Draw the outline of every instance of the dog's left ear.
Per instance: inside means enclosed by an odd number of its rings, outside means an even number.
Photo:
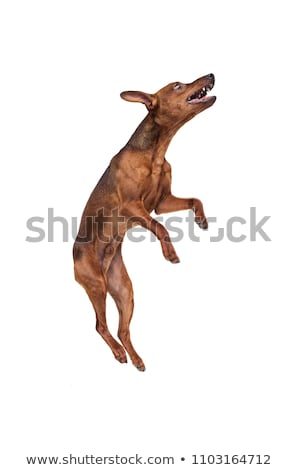
[[[145,104],[145,105],[149,111],[155,108],[155,107],[157,103],[157,99],[155,95],[150,94],[139,91],[125,91],[120,94],[121,98],[127,101],[134,102],[139,102]]]

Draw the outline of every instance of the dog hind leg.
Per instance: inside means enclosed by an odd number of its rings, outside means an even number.
[[[106,318],[106,303],[107,285],[105,277],[100,266],[98,257],[94,256],[94,247],[89,245],[83,245],[75,244],[74,248],[75,276],[76,280],[83,286],[86,291],[88,296],[92,303],[96,314],[96,329],[111,349],[115,357],[119,362],[123,363],[127,362],[126,354],[124,348],[112,336],[108,328]]]
[[[132,284],[125,267],[121,253],[121,245],[119,245],[117,249],[114,257],[107,272],[107,287],[108,291],[113,298],[117,306],[119,313],[119,323],[118,336],[126,350],[133,364],[141,371],[145,371],[145,366],[142,360],[135,350],[131,342],[129,326],[132,318],[134,305]]]

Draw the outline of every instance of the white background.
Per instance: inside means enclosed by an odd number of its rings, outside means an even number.
[[[1,385],[2,469],[26,469],[26,456],[113,455],[175,456],[177,468],[191,468],[191,454],[271,454],[271,469],[297,469],[297,173],[295,164],[297,157],[297,28],[294,2],[288,1],[126,1],[5,1],[1,3],[1,221],[1,302]],[[27,219],[34,216],[44,217],[43,227],[47,235],[47,208],[52,207],[56,216],[79,218],[87,198],[113,155],[124,145],[146,112],[141,105],[123,102],[118,94],[126,88],[154,92],[171,81],[189,82],[211,71],[216,75],[216,105],[187,124],[173,140],[167,156],[173,168],[173,193],[179,196],[195,196],[202,199],[208,216],[218,217],[218,224],[202,235],[200,244],[189,239],[185,222],[185,238],[175,245],[181,265],[171,265],[163,259],[159,243],[124,243],[124,257],[134,285],[135,311],[131,329],[135,347],[146,363],[146,373],[139,373],[131,364],[119,365],[95,330],[95,316],[85,291],[73,280],[72,239],[63,244],[61,224],[55,226],[55,242],[27,243]],[[271,218],[264,228],[273,241],[267,243],[258,235],[256,241],[210,243],[210,237],[234,215],[246,218],[247,226],[235,226],[235,234],[249,234],[249,207],[257,207],[257,220],[268,214]],[[112,332],[117,333],[117,312],[109,300],[108,317]]]

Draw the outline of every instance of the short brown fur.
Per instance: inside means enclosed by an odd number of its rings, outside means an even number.
[[[173,263],[178,263],[179,259],[172,244],[168,233],[164,226],[152,218],[150,214],[153,210],[158,214],[190,209],[194,210],[195,220],[203,230],[208,227],[201,200],[194,198],[177,198],[171,194],[171,166],[165,159],[165,153],[172,138],[181,126],[214,103],[216,98],[194,95],[200,90],[210,90],[214,84],[214,75],[210,74],[195,80],[192,84],[171,83],[154,94],[130,91],[121,93],[122,99],[143,103],[149,111],[124,148],[111,160],[110,164],[93,191],[84,210],[77,238],[74,246],[75,278],[85,289],[93,305],[96,315],[96,329],[110,347],[116,359],[122,363],[127,362],[126,352],[138,370],[145,371],[145,365],[131,343],[129,327],[133,312],[133,294],[132,285],[124,264],[121,253],[122,242],[127,230],[137,224],[153,232],[160,241],[164,257]],[[119,312],[119,323],[118,336],[122,344],[115,340],[109,331],[106,320],[106,296],[108,292],[113,297]]]

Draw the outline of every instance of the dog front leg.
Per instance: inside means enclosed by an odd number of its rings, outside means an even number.
[[[151,217],[142,204],[143,203],[133,204],[135,205],[130,204],[129,208],[126,208],[123,212],[127,218],[127,224],[128,228],[139,225],[149,230],[156,235],[161,244],[163,254],[165,258],[173,263],[179,263],[179,259],[174,248],[172,243],[168,232],[164,226],[157,221]]]
[[[160,201],[155,210],[156,214],[174,212],[182,210],[192,209],[195,215],[195,221],[201,229],[208,229],[208,223],[206,217],[204,213],[203,206],[202,202],[198,199],[194,198],[178,198],[170,194]]]

